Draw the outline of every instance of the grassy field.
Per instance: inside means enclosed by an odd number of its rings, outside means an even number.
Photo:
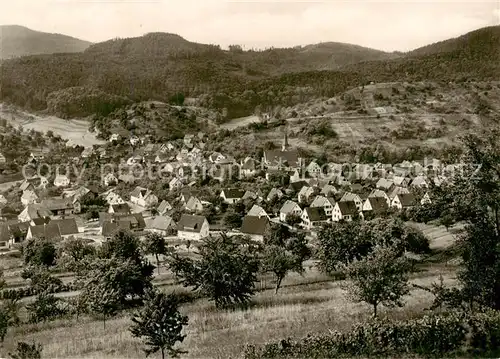
[[[333,329],[342,330],[350,328],[354,323],[370,318],[371,308],[365,304],[348,301],[342,288],[342,281],[336,281],[319,272],[309,261],[304,276],[292,274],[286,278],[278,294],[274,295],[272,278],[268,276],[262,279],[257,285],[257,293],[254,297],[249,310],[219,311],[207,299],[200,299],[181,308],[189,317],[189,324],[186,328],[187,337],[180,347],[189,352],[182,357],[191,358],[235,358],[240,356],[246,344],[263,344],[268,341],[289,337],[302,337],[310,333],[321,333]],[[35,341],[44,345],[43,358],[135,358],[144,357],[141,342],[131,336],[128,330],[130,323],[130,313],[125,313],[119,317],[107,321],[105,330],[102,322],[89,317],[67,320],[63,320],[37,325],[25,325],[10,329],[0,353],[0,358],[14,348],[18,340]],[[381,308],[380,315],[398,319],[420,316],[432,302],[433,298],[428,292],[415,288],[405,300],[406,304],[403,308],[391,309]],[[439,275],[443,276],[445,283],[452,285],[456,283],[455,273],[457,267],[444,263],[423,264],[411,278],[411,283],[421,285],[428,285],[438,280]],[[452,234],[442,227],[428,225],[422,227],[437,251],[447,249],[453,242]],[[155,283],[166,292],[187,290],[175,284],[172,275],[163,270],[161,275],[155,277]]]

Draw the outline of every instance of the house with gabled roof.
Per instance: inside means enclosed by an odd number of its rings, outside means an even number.
[[[327,216],[331,216],[333,209],[335,205],[335,199],[331,197],[327,197],[319,195],[314,198],[314,199],[310,205],[311,208],[322,208],[326,214]]]
[[[143,187],[138,186],[131,192],[130,197],[130,201],[135,204],[142,207],[148,207],[152,206],[157,205],[158,201],[158,197],[152,193],[152,191],[148,189]]]
[[[161,216],[165,216],[168,212],[172,210],[173,207],[172,206],[168,201],[164,200],[160,203],[160,204],[157,209],[158,214]]]
[[[243,196],[245,195],[245,191],[241,189],[231,188],[227,188],[222,190],[220,196],[224,201],[225,202],[229,204],[233,204],[242,200]]]
[[[292,215],[295,215],[299,217],[302,215],[302,210],[299,205],[295,202],[290,200],[287,200],[283,205],[280,210],[280,221],[282,222],[286,222],[287,218]]]
[[[361,212],[363,207],[363,199],[357,194],[351,192],[347,192],[341,197],[340,202],[353,201],[355,204],[358,212]]]
[[[248,215],[243,218],[242,225],[240,231],[243,235],[250,237],[250,239],[256,241],[263,242],[265,237],[269,234],[271,229],[271,225],[269,220],[267,216],[252,216]]]
[[[317,178],[317,177],[321,176],[322,172],[322,170],[321,166],[319,166],[317,162],[313,160],[309,164],[306,168],[306,172],[309,176]]]
[[[412,179],[411,183],[410,184],[411,187],[422,188],[428,188],[428,179],[425,177],[427,176],[419,175]]]
[[[298,196],[298,199],[299,203],[307,203],[309,200],[316,192],[314,188],[309,186],[303,186],[299,192],[297,196]]]
[[[202,202],[196,197],[195,196],[191,196],[186,203],[185,206],[184,206],[187,211],[191,212],[200,213],[202,212],[204,207],[203,206]]]
[[[247,177],[251,177],[256,175],[258,171],[258,165],[256,160],[250,157],[246,157],[241,163],[240,172],[242,176]]]
[[[395,195],[391,202],[391,207],[401,210],[403,209],[407,209],[411,208],[415,206],[417,202],[415,196],[411,193],[400,193]]]
[[[428,192],[426,192],[422,197],[420,201],[421,204],[424,205],[431,204],[432,202],[431,198]]]
[[[322,225],[328,222],[331,218],[331,216],[328,216],[322,207],[308,207],[303,210],[301,217],[302,222],[301,226],[308,230],[312,230],[314,228]]]
[[[122,197],[112,190],[111,190],[101,194],[101,195],[109,205],[121,204],[125,203],[125,202]]]
[[[332,221],[336,222],[343,221],[352,221],[355,216],[359,214],[359,212],[355,202],[351,200],[352,201],[341,201],[337,202],[332,212]]]
[[[118,178],[112,173],[107,173],[103,178],[103,182],[105,186],[112,186],[117,184],[118,182]]]
[[[169,189],[172,190],[179,189],[183,187],[184,185],[182,181],[179,178],[175,177],[169,182]]]
[[[394,198],[397,194],[410,193],[408,189],[403,187],[395,186],[388,194],[388,195],[390,199],[392,204],[393,197]]]
[[[262,207],[254,204],[247,214],[247,216],[260,217],[269,217],[267,213]]]
[[[2,164],[6,163],[6,158],[1,152],[0,154],[0,164]]]
[[[126,203],[122,203],[120,204],[110,204],[108,208],[108,213],[113,214],[131,214],[131,210],[128,204]]]
[[[409,178],[406,176],[393,176],[392,181],[394,182],[395,186],[405,187],[409,187],[408,186],[410,182],[410,178]]]
[[[26,190],[24,190],[22,195],[21,198],[21,203],[25,206],[29,205],[27,204],[32,204],[37,202],[39,198],[35,191],[30,189]]]
[[[177,225],[178,235],[179,239],[190,240],[201,240],[209,236],[209,224],[206,218],[203,216],[183,214]]]
[[[75,207],[72,200],[67,198],[48,198],[50,199],[45,199],[41,201],[41,205],[46,208],[52,212],[52,217],[59,217],[70,216],[75,213]]]
[[[388,206],[390,206],[391,200],[386,192],[382,190],[378,189],[374,189],[368,196],[368,198],[370,198],[377,197],[382,198],[386,201]]]
[[[381,178],[377,181],[376,186],[376,188],[379,189],[386,191],[391,190],[394,186],[394,182],[385,178]]]
[[[66,187],[70,185],[70,180],[67,175],[65,175],[57,174],[54,180],[54,186],[59,187]]]
[[[338,191],[336,187],[332,185],[328,184],[327,184],[323,186],[321,191],[320,194],[327,196],[325,197],[330,197],[338,193]]]
[[[385,213],[389,210],[389,206],[385,198],[381,197],[368,197],[364,203],[362,208],[363,212],[371,212],[375,214],[381,214]]]
[[[242,200],[257,200],[259,199],[259,195],[256,193],[252,191],[246,190],[244,196],[243,194]]]
[[[0,205],[4,205],[8,202],[4,195],[0,193]]]
[[[272,201],[277,198],[282,198],[284,194],[283,193],[280,189],[274,188],[272,188],[266,198],[267,201]]]
[[[164,236],[175,234],[177,230],[177,226],[171,217],[167,216],[157,216],[155,217],[145,219],[145,225],[146,223],[145,231],[153,233],[157,233]]]
[[[52,220],[47,223],[33,226],[29,227],[26,239],[36,238],[55,239],[66,238],[77,235],[79,233],[77,224],[74,217],[65,219]]]
[[[49,218],[53,215],[51,211],[40,204],[30,204],[25,207],[25,208],[18,216],[18,220],[21,222],[29,222],[37,218]]]

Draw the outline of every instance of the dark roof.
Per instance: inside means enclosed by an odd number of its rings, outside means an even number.
[[[241,231],[243,234],[256,235],[264,235],[270,224],[269,219],[265,216],[261,217],[255,216],[244,216],[242,224]]]
[[[308,187],[309,185],[306,181],[302,180],[299,181],[290,183],[290,187],[295,191],[297,192],[301,190],[304,186]]]
[[[102,235],[106,237],[108,237],[112,236],[116,233],[121,230],[130,230],[131,228],[131,223],[128,221],[120,221],[116,222],[106,221],[103,223],[102,230]]]
[[[63,219],[50,221],[47,225],[56,225],[59,227],[59,231],[61,235],[66,235],[77,234],[78,232],[78,227],[75,218],[66,218],[68,219]]]
[[[305,208],[305,210],[310,221],[313,222],[322,221],[326,221],[328,218],[324,210],[324,208],[320,207],[307,207],[309,208]]]
[[[244,196],[245,192],[245,191],[241,189],[231,188],[225,188],[227,189],[223,189],[223,191],[225,195],[226,198],[241,198]]]
[[[114,212],[118,214],[129,214],[131,213],[129,205],[125,203],[121,204],[117,204],[113,205],[110,206],[112,207]]]
[[[0,242],[7,242],[9,241],[11,237],[11,233],[7,224],[1,223],[0,226]]]
[[[148,191],[146,188],[140,187],[138,186],[131,192],[130,197],[140,197],[140,196],[144,197]]]
[[[100,212],[99,215],[99,221],[101,226],[104,227],[104,222],[114,222],[127,221],[131,225],[136,225],[138,229],[143,229],[146,227],[144,219],[142,213],[129,214],[111,213],[113,214]]]
[[[74,206],[71,199],[63,198],[49,198],[51,199],[46,199],[42,200],[41,205],[48,209],[52,211],[71,209],[75,208],[74,207]]]
[[[183,214],[179,222],[177,227],[179,231],[191,232],[198,233],[200,232],[203,224],[206,219],[204,216],[193,215]]]
[[[400,201],[403,208],[406,207],[414,206],[416,204],[416,200],[415,196],[411,193],[401,193],[397,195]]]
[[[47,217],[45,218],[35,218],[32,220],[35,226],[36,225],[40,225],[47,224],[50,220],[51,219]]]
[[[273,150],[265,151],[264,156],[267,163],[273,165],[287,165],[293,167],[299,166],[299,157],[298,152],[293,150],[289,151]]]
[[[357,209],[356,205],[354,201],[344,201],[340,202],[337,202],[338,205],[343,216],[344,215],[354,215],[357,213]]]
[[[381,197],[370,197],[366,200],[368,200],[374,212],[383,212],[388,210],[388,206],[387,201],[385,198]]]

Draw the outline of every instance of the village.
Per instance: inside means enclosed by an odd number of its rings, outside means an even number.
[[[265,151],[262,159],[247,157],[239,161],[227,154],[204,152],[203,132],[196,135],[186,135],[182,141],[159,144],[143,144],[145,140],[134,136],[126,139],[134,149],[132,156],[121,161],[120,171],[108,164],[101,171],[100,185],[83,185],[75,176],[57,173],[50,181],[46,176],[35,175],[17,183],[11,191],[23,209],[18,213],[3,213],[0,225],[0,247],[4,250],[12,250],[26,239],[37,238],[61,239],[79,237],[98,244],[110,238],[120,230],[129,230],[142,237],[149,232],[155,232],[165,236],[178,245],[185,246],[222,231],[243,235],[257,241],[263,241],[273,223],[284,225],[295,231],[306,233],[309,238],[314,238],[319,228],[326,223],[389,216],[431,203],[432,199],[427,189],[431,186],[438,186],[460,168],[455,165],[444,166],[439,160],[404,162],[393,166],[384,164],[342,164],[328,163],[320,166],[314,159],[306,163],[289,144],[286,132],[280,148]],[[163,198],[152,190],[135,184],[146,176],[143,168],[146,164],[154,168],[155,181],[162,180],[169,193],[168,198]],[[86,149],[73,159],[75,163],[90,158],[106,159],[106,154],[120,138],[116,134],[111,136],[106,150],[102,145]],[[214,192],[219,201],[204,196],[197,183],[207,177],[215,180]],[[28,167],[35,169],[46,160],[44,153],[40,151],[29,154]],[[100,202],[99,213],[85,217],[83,203]],[[224,214],[239,205],[237,219],[231,222],[222,220]],[[59,191],[59,196],[40,198],[39,193],[53,187]],[[0,209],[13,203],[5,193],[0,195]],[[131,190],[124,194],[116,191],[116,185],[124,181]],[[204,215],[207,207],[222,214],[213,220]],[[137,168],[142,169],[138,177]]]

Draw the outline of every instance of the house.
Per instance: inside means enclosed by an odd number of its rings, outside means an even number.
[[[310,230],[327,222],[332,217],[327,215],[323,208],[319,207],[306,207],[302,213],[301,218],[302,222],[301,225],[306,229]]]
[[[108,212],[106,213],[115,214],[131,214],[131,211],[129,205],[126,203],[123,203],[119,204],[110,204],[108,208]]]
[[[195,196],[191,196],[188,200],[185,205],[185,209],[188,211],[193,212],[198,212],[198,213],[203,211],[203,205],[201,201],[196,197]]]
[[[172,207],[168,201],[164,200],[160,203],[160,204],[157,209],[158,214],[161,216],[165,216],[166,213],[172,210]]]
[[[432,202],[430,196],[428,192],[426,192],[423,196],[420,202],[422,205],[431,204]]]
[[[132,166],[137,164],[141,164],[143,161],[143,156],[137,155],[133,155],[127,159],[126,163],[128,166]]]
[[[142,207],[150,207],[156,205],[158,202],[158,197],[152,193],[152,191],[148,189],[141,187],[138,186],[131,192],[130,197],[130,201],[133,203],[138,205]]]
[[[425,176],[421,175],[414,177],[413,180],[411,182],[411,187],[422,188],[428,188],[428,184],[427,179]]]
[[[29,227],[26,239],[37,238],[54,239],[67,238],[78,234],[79,233],[77,224],[74,218],[70,218],[66,219],[52,220],[49,223],[32,226]]]
[[[278,199],[282,198],[284,194],[283,193],[280,189],[274,188],[272,188],[269,193],[267,197],[266,196],[267,201],[272,201],[276,199],[276,198]]]
[[[287,135],[285,132],[284,138],[284,142],[281,150],[268,150],[264,151],[263,163],[267,168],[276,169],[282,169],[289,170],[300,169],[302,164],[302,160],[299,156],[298,152],[289,148]]]
[[[138,137],[134,135],[132,135],[129,139],[130,144],[133,146],[135,146],[139,144],[140,142],[141,144],[141,139]]]
[[[307,203],[307,202],[311,196],[315,194],[315,190],[313,187],[307,186],[303,186],[299,192],[298,195],[298,199],[299,203]]]
[[[145,231],[159,234],[165,236],[170,235],[175,233],[177,229],[176,225],[172,218],[168,216],[155,216],[157,217],[149,218],[145,219],[145,225],[146,223]]]
[[[111,134],[111,135],[108,140],[109,142],[118,141],[120,137],[119,135],[120,134],[115,133]]]
[[[0,249],[7,248],[9,248],[11,243],[13,242],[12,235],[11,233],[8,225],[3,223],[0,223]]]
[[[49,219],[52,215],[52,212],[48,209],[44,207],[40,204],[30,204],[25,207],[25,208],[18,216],[18,220],[21,222],[29,222],[37,218],[44,218],[48,217]]]
[[[209,236],[209,224],[206,218],[203,216],[183,214],[177,225],[178,235],[179,239],[190,240],[201,240]]]
[[[229,204],[233,204],[240,201],[243,197],[245,193],[245,191],[241,189],[229,188],[227,189],[223,189],[221,192],[220,196],[224,201],[225,202]]]
[[[6,163],[6,158],[1,152],[0,154],[0,164],[2,164]]]
[[[355,202],[353,201],[340,201],[336,203],[336,204],[332,212],[332,221],[336,222],[343,221],[351,221],[359,212]]]
[[[387,201],[384,197],[368,197],[364,203],[362,208],[363,212],[372,212],[376,214],[381,214],[387,212],[389,208]]]
[[[194,135],[192,134],[186,134],[184,137],[183,142],[184,140],[184,145],[189,146],[187,147],[192,146],[192,142],[194,138]]]
[[[175,177],[169,183],[169,189],[172,190],[179,189],[183,187],[183,182],[179,179]]]
[[[75,208],[72,200],[65,198],[51,198],[42,200],[41,205],[46,208],[52,212],[52,217],[61,217],[70,216],[75,213]]]
[[[31,189],[30,189],[23,191],[21,198],[21,203],[25,206],[29,205],[27,204],[32,204],[37,202],[39,198],[35,191]]]
[[[126,202],[118,195],[118,194],[113,191],[109,191],[102,194],[104,198],[109,205],[122,204]]]
[[[326,184],[326,185],[322,187],[322,189],[320,193],[321,194],[327,197],[329,197],[334,195],[339,192],[338,191],[335,186],[328,184]]]
[[[347,192],[341,197],[340,202],[353,201],[355,204],[358,212],[361,212],[363,207],[363,201],[360,196],[354,193],[350,192]]]
[[[333,209],[335,205],[335,199],[331,197],[327,197],[319,195],[315,197],[315,198],[310,205],[311,208],[321,208],[323,209],[327,216],[331,217]]]
[[[295,193],[297,193],[305,186],[309,187],[309,183],[304,180],[300,180],[300,181],[293,182],[289,184],[289,188]]]
[[[292,215],[295,215],[299,217],[302,215],[302,210],[298,204],[290,200],[287,200],[283,205],[280,210],[280,221],[282,222],[286,222],[287,218],[288,218]]]
[[[258,167],[257,162],[256,160],[250,157],[246,157],[241,163],[240,172],[241,175],[245,177],[251,177],[256,175],[258,171]]]
[[[409,193],[409,191],[407,188],[395,186],[388,195],[391,201],[392,201],[394,197],[398,194],[407,193]]]
[[[391,202],[391,207],[398,209],[407,209],[411,208],[416,205],[416,200],[415,196],[411,193],[400,193],[395,195]]]
[[[2,194],[0,194],[0,205],[4,205],[8,202],[4,195]]]
[[[396,186],[405,187],[409,186],[410,180],[408,177],[404,176],[393,176],[392,180]]]
[[[106,238],[110,238],[120,230],[124,230],[136,232],[142,231],[146,228],[146,224],[144,219],[142,213],[128,214],[119,214],[99,213],[99,222],[101,226],[101,234]]]
[[[87,148],[84,148],[80,155],[80,157],[84,158],[84,159],[88,158],[92,155],[93,151],[93,149],[89,147],[85,147]]]
[[[247,216],[260,217],[269,217],[266,211],[261,207],[257,205],[253,205],[249,212],[248,211]]]
[[[376,188],[379,189],[386,191],[388,191],[392,189],[394,185],[394,182],[390,180],[384,178],[380,178],[377,182],[376,184]]]
[[[174,144],[170,142],[165,143],[167,144],[162,144],[160,147],[160,152],[162,153],[166,153],[174,150],[175,148]]]
[[[66,187],[70,185],[70,181],[67,175],[59,175],[61,174],[57,175],[56,176],[54,180],[54,186],[59,187]]]
[[[309,165],[306,167],[306,171],[309,175],[309,176],[317,178],[318,177],[322,174],[322,170],[321,166],[318,165],[316,161],[311,161]]]
[[[290,172],[290,183],[293,183],[298,182],[304,180],[305,176],[305,173],[300,169],[295,169]]]
[[[252,216],[248,215],[243,218],[242,225],[240,231],[244,236],[249,236],[251,240],[263,242],[265,237],[270,233],[271,227],[270,222],[267,216]]]
[[[386,200],[388,206],[390,206],[390,204],[391,200],[387,194],[387,193],[382,190],[378,189],[374,189],[368,196],[368,198],[378,197],[383,198]]]
[[[246,190],[242,198],[242,200],[257,200],[259,199],[259,195],[256,193],[252,191]]]
[[[29,158],[29,162],[38,162],[44,159],[45,156],[43,151],[39,150],[35,150],[31,152]]]
[[[105,186],[110,186],[115,185],[118,183],[118,179],[113,173],[109,173],[105,175],[103,179],[103,182]]]

